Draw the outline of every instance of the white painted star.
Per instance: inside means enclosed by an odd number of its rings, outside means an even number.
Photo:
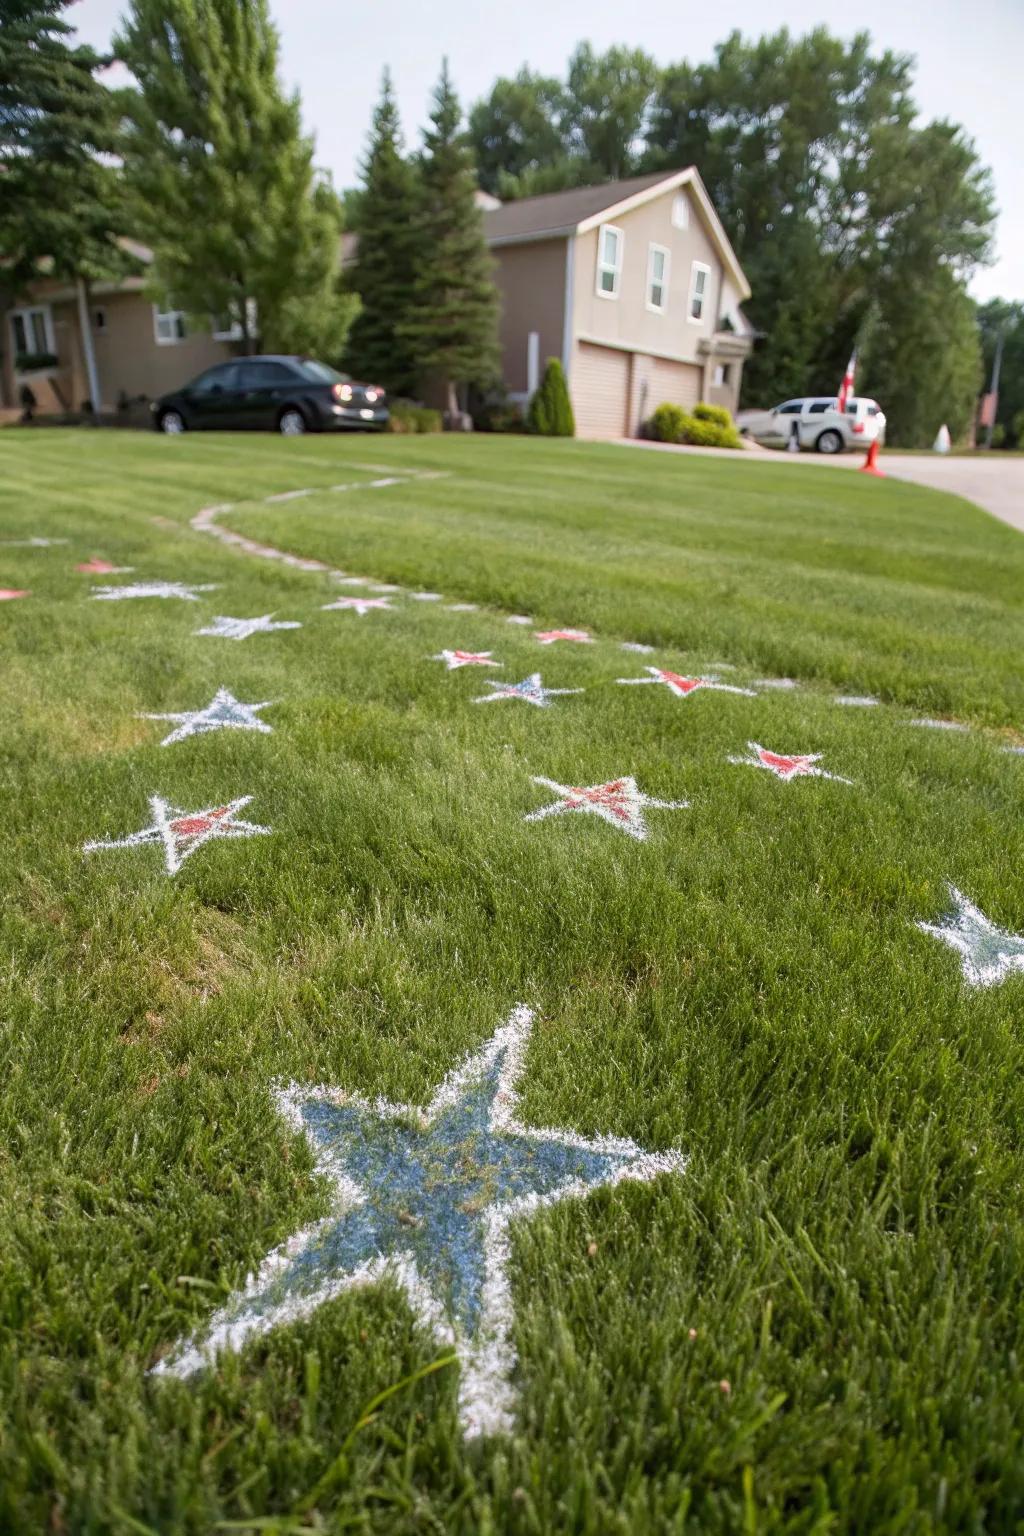
[[[506,622],[509,624],[519,626],[530,626],[534,621],[528,616],[516,614],[507,617]]]
[[[189,584],[173,581],[158,581],[117,586],[101,586],[92,588],[92,600],[115,601],[138,598],[179,599],[189,601],[199,601],[197,593],[215,590],[217,584]]]
[[[442,600],[442,594],[428,591],[422,591],[409,594],[410,598],[415,601],[424,602],[437,602]]]
[[[834,701],[836,705],[851,707],[862,707],[866,708],[877,706],[879,700],[873,696],[849,695],[840,695],[835,697]]]
[[[207,706],[200,710],[188,712],[144,713],[139,718],[178,722],[177,728],[162,741],[161,746],[170,745],[194,735],[212,732],[223,729],[247,730],[270,734],[273,728],[258,717],[258,712],[274,701],[246,704],[239,701],[226,688],[220,688]]]
[[[490,694],[472,699],[473,703],[491,702],[502,699],[516,699],[540,707],[550,707],[548,702],[550,697],[582,693],[583,688],[569,689],[552,689],[542,687],[541,673],[534,673],[519,683],[513,684],[491,680],[485,680],[488,687],[494,691]]]
[[[324,611],[339,610],[355,612],[359,616],[365,616],[368,612],[380,610],[392,610],[392,605],[387,597],[364,598],[356,597],[340,597],[333,602],[322,606]]]
[[[620,648],[624,651],[641,654],[650,654],[654,652],[655,647],[647,644],[627,641],[621,643]]]
[[[28,538],[3,541],[4,547],[46,548],[58,545],[65,545],[70,541],[66,538],[53,538],[41,536],[32,536]]]
[[[937,730],[956,732],[967,732],[970,728],[965,724],[950,720],[926,717],[914,719],[908,722],[911,726]]]
[[[249,619],[226,616],[216,616],[211,625],[196,630],[195,635],[219,637],[240,641],[256,633],[295,629],[303,626],[297,621],[274,621],[272,613]]]
[[[964,980],[971,986],[986,987],[998,984],[1014,971],[1024,971],[1024,936],[1014,934],[995,925],[952,884],[948,888],[955,909],[936,924],[919,922],[915,925],[924,932],[942,941],[959,953]]]
[[[525,821],[535,821],[562,814],[577,812],[595,815],[637,840],[646,840],[649,834],[642,808],[680,809],[688,807],[688,801],[666,801],[650,797],[640,791],[634,776],[625,776],[609,782],[583,787],[566,786],[547,778],[534,776],[532,781],[555,792],[560,798],[524,817]]]
[[[503,667],[503,664],[493,660],[491,652],[475,653],[462,650],[443,649],[441,653],[432,656],[428,659],[446,662],[446,670],[454,670],[467,666]]]
[[[785,755],[764,748],[755,742],[748,742],[749,756],[729,756],[728,761],[734,764],[750,766],[767,770],[786,783],[798,777],[811,776],[825,778],[848,784],[853,781],[816,767],[823,754]]]
[[[243,796],[225,805],[189,812],[174,808],[160,796],[155,795],[150,798],[152,821],[148,827],[119,839],[89,841],[82,847],[85,853],[159,842],[164,847],[166,872],[173,877],[188,857],[210,840],[243,838],[270,834],[270,828],[237,820],[237,813],[251,801],[252,796]]]
[[[795,690],[799,685],[796,680],[786,677],[781,678],[765,678],[755,680],[755,689],[769,689],[783,691]]]
[[[479,605],[471,602],[459,602],[446,605],[447,611],[454,612],[470,612],[477,611]]]
[[[685,676],[669,670],[648,665],[646,670],[650,676],[639,678],[618,678],[617,683],[624,685],[639,685],[652,684],[665,686],[677,697],[684,698],[694,692],[702,689],[727,692],[749,696],[756,696],[753,690],[720,683],[713,675],[701,676]]]

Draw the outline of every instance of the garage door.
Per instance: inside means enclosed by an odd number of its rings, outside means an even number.
[[[703,374],[701,367],[696,365],[669,361],[662,359],[651,359],[649,398],[651,411],[663,403],[672,403],[689,410],[700,401]]]
[[[577,434],[580,438],[599,439],[620,438],[626,435],[627,412],[629,392],[630,353],[587,343],[579,343],[574,361],[571,383],[571,391]]]

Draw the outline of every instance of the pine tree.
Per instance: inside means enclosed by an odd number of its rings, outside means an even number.
[[[285,96],[278,78],[279,42],[265,0],[132,0],[116,47],[138,82],[138,90],[127,95],[126,109],[131,122],[124,150],[126,172],[136,200],[140,232],[155,249],[154,280],[177,306],[198,317],[229,317],[241,326],[247,350],[317,351],[329,357],[340,353],[355,305],[339,288],[341,205],[329,184],[314,171],[312,141],[302,133],[298,95]]]
[[[489,384],[498,374],[498,300],[492,265],[484,240],[481,213],[475,202],[476,180],[471,151],[460,128],[461,113],[445,60],[435,93],[431,124],[424,134],[424,151],[420,157],[420,216],[418,222],[419,272],[413,294],[416,309],[401,330],[412,346],[421,380],[431,377],[440,382],[450,415],[457,411],[456,388],[457,383]]]
[[[369,150],[363,168],[363,185],[358,198],[358,255],[351,282],[363,305],[350,333],[346,355],[347,366],[354,375],[382,383],[392,395],[410,395],[416,387],[416,367],[411,345],[402,328],[410,318],[419,247],[415,223],[417,214],[416,179],[411,165],[403,158],[400,124],[389,72],[385,69],[380,100],[375,110]]]
[[[118,124],[117,99],[96,77],[106,61],[92,49],[75,43],[72,26],[61,15],[69,7],[61,0],[0,0],[0,283],[9,294],[16,294],[36,275],[43,260],[52,275],[73,279],[111,276],[126,265],[115,238],[124,228],[119,174],[99,157],[115,149]]]
[[[553,357],[548,360],[540,386],[530,400],[527,416],[527,430],[533,434],[556,437],[571,437],[575,435],[575,423],[565,375],[560,360]]]

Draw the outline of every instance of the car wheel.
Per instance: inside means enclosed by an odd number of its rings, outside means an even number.
[[[306,433],[307,427],[306,419],[301,410],[293,407],[284,409],[279,418],[278,429],[282,435],[291,436],[302,435]]]
[[[842,452],[844,447],[844,441],[840,432],[831,428],[821,433],[814,444],[817,452],[827,454],[836,454]]]
[[[170,435],[179,435],[187,429],[184,418],[180,412],[171,408],[163,412],[159,419],[159,428],[161,432]]]

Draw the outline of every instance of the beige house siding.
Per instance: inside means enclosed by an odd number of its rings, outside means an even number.
[[[140,290],[104,292],[101,286],[90,298],[90,316],[102,311],[106,322],[102,328],[93,323],[93,341],[103,409],[113,410],[122,391],[129,399],[144,395],[151,399],[183,384],[209,366],[234,355],[236,348],[229,342],[215,341],[211,335],[197,332],[176,343],[161,344],[156,341],[153,305]],[[9,311],[1,316],[3,362],[3,399],[13,406],[18,406],[21,386],[26,382],[35,394],[39,413],[81,409],[89,394],[77,302],[63,285],[41,284],[18,307],[49,305],[58,365],[51,378],[45,374],[15,375],[13,363],[13,342]]]
[[[704,225],[695,200],[688,190],[689,225],[682,231],[672,225],[672,209],[676,193],[674,189],[608,221],[622,231],[623,247],[617,298],[602,297],[597,290],[598,227],[577,236],[575,243],[574,326],[580,339],[621,344],[633,350],[694,363],[699,362],[698,344],[714,334],[722,288],[722,262]],[[669,250],[669,273],[667,303],[663,312],[654,312],[647,307],[649,250],[652,243]],[[701,322],[688,321],[692,263],[696,260],[711,268]]]
[[[504,381],[511,395],[526,395],[528,388],[528,350],[530,332],[539,335],[538,359],[541,373],[548,357],[562,358],[564,330],[564,304],[566,265],[566,239],[552,239],[544,241],[503,245],[492,250],[496,265],[496,279],[501,297],[500,335]]]

